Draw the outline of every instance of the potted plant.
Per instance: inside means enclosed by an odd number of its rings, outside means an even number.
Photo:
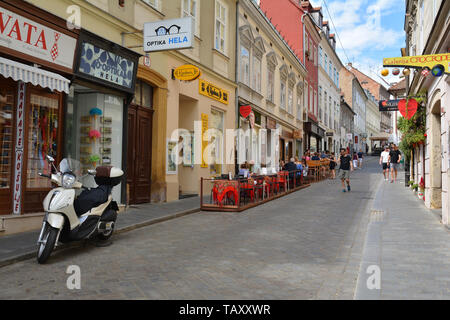
[[[413,184],[413,189],[416,193],[417,192],[419,185],[417,184]]]

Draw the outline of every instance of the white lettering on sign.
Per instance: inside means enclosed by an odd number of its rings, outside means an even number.
[[[143,46],[145,52],[191,48],[193,45],[193,31],[194,29],[192,17],[184,17],[186,18],[164,20],[146,23],[144,25],[144,41]]]
[[[22,170],[23,165],[24,129],[24,120],[25,98],[25,83],[19,80],[18,85],[18,98],[16,114],[17,118],[16,123],[16,135],[15,160],[14,189],[13,206],[13,214],[20,214],[21,208],[21,192]]]
[[[67,68],[72,69],[76,44],[76,39],[60,32],[42,25],[6,9],[0,7],[0,46],[5,47]]]

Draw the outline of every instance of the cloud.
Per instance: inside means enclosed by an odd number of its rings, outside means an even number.
[[[339,38],[337,40],[337,52],[343,62],[347,61],[347,57],[354,63],[361,62],[370,57],[374,63],[378,59],[377,67],[382,65],[383,51],[395,49],[397,50],[404,45],[404,41],[405,35],[403,30],[396,30],[381,23],[383,17],[390,15],[395,12],[400,12],[404,10],[404,0],[343,0],[326,1],[329,10],[328,11],[323,0],[320,1],[323,8],[324,19],[331,21],[328,14],[330,13],[334,24],[330,24],[331,32],[335,32],[334,27],[336,27]]]

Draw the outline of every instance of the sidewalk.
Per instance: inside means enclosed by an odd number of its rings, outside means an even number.
[[[440,210],[430,210],[426,208],[423,201],[418,199],[410,189],[405,187],[404,180],[404,171],[399,171],[399,182],[393,184],[383,181],[376,195],[370,215],[370,221],[368,225],[355,299],[450,299],[450,277],[448,273],[450,269],[450,233],[446,226],[442,225],[439,218]],[[380,289],[368,289],[367,283],[370,277],[374,278],[374,271],[368,270],[368,266],[378,266],[381,273]]]
[[[199,197],[193,197],[167,203],[160,203],[137,205],[132,205],[125,211],[119,214],[117,220],[115,233],[119,233],[128,231],[145,226],[179,217],[188,214],[200,211],[200,201]],[[36,230],[28,232],[0,237],[0,267],[34,257],[37,249],[37,241],[40,230]],[[72,245],[79,245],[83,242],[74,242],[67,245],[58,246],[57,250]]]

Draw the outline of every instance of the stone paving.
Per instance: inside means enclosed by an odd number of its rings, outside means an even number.
[[[368,207],[380,177],[368,168],[352,174],[352,193],[343,193],[337,180],[329,180],[314,184],[310,187],[240,213],[201,212],[113,236],[113,245],[106,247],[96,247],[90,244],[82,248],[74,248],[55,252],[46,265],[40,265],[33,259],[0,268],[0,299],[353,299],[362,254],[365,232],[369,215]],[[65,286],[69,275],[65,272],[69,265],[78,265],[81,270],[81,290],[70,290]]]
[[[116,235],[111,246],[98,248],[89,243],[84,247],[63,250],[54,253],[46,265],[40,265],[33,259],[0,268],[0,299],[273,299],[449,299],[450,277],[446,275],[450,267],[450,234],[448,229],[440,224],[433,211],[428,210],[404,185],[403,175],[397,184],[384,183],[376,158],[366,158],[366,168],[352,173],[352,193],[343,193],[337,180],[329,180],[314,184],[310,187],[240,213],[201,212]],[[78,265],[81,270],[81,290],[69,290],[65,284],[69,276],[66,272],[68,265]],[[381,271],[381,289],[369,290],[367,286],[367,266],[378,265]]]
[[[358,285],[355,297],[357,299],[450,299],[450,278],[448,274],[450,269],[450,233],[447,227],[440,223],[439,210],[427,210],[423,201],[418,199],[410,189],[404,186],[404,175],[402,175],[399,182],[392,184],[388,182],[383,182],[377,193],[368,229]],[[372,273],[367,273],[367,268],[372,265],[378,266],[381,273],[380,289],[368,290],[366,282]]]

